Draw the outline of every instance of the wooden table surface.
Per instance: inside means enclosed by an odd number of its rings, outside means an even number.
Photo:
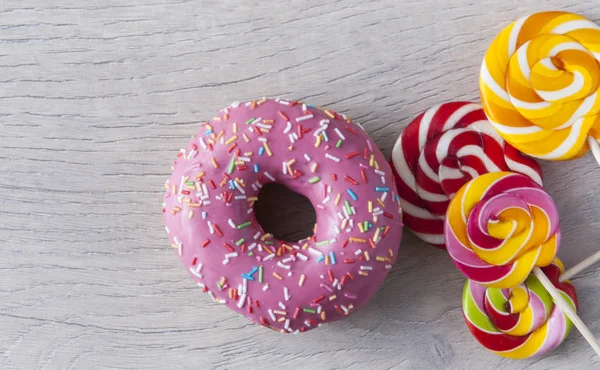
[[[374,299],[362,310],[347,319],[301,335],[284,336],[255,325],[203,296],[169,248],[161,213],[163,185],[178,150],[200,127],[199,123],[232,101],[266,95],[303,99],[344,112],[361,122],[387,156],[402,128],[418,113],[436,103],[456,99],[478,100],[478,74],[483,53],[495,35],[510,22],[533,11],[553,9],[573,10],[599,22],[600,10],[595,1],[490,0],[256,1],[210,0],[0,0],[0,343],[0,369],[489,369],[590,369],[600,367],[600,361],[575,330],[559,349],[540,359],[520,361],[506,360],[487,352],[469,334],[462,319],[461,298],[463,279],[445,253],[425,245],[405,230],[398,261]],[[569,163],[544,163],[546,189],[554,196],[560,212],[564,237],[560,256],[568,267],[597,250],[600,231],[598,220],[600,171],[590,155]],[[574,278],[581,305],[580,316],[600,338],[600,265]],[[286,226],[291,233],[310,228],[307,207],[291,211]]]

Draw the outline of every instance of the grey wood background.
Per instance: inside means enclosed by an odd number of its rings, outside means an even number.
[[[530,12],[552,9],[570,10],[600,22],[600,10],[596,1],[486,0],[329,0],[251,1],[214,0],[0,0],[0,369],[468,369],[588,369],[600,367],[600,361],[575,330],[558,350],[540,360],[508,361],[484,351],[466,330],[459,305],[463,280],[444,253],[424,245],[405,230],[399,261],[370,305],[349,318],[303,335],[284,336],[254,325],[202,295],[172,253],[164,230],[160,208],[164,182],[178,150],[199,127],[199,122],[232,101],[265,95],[304,99],[347,113],[364,125],[387,156],[400,130],[418,113],[436,103],[453,99],[478,100],[478,74],[482,55],[493,38],[506,24]],[[598,220],[600,171],[590,155],[570,163],[543,163],[547,188],[556,199],[562,219],[564,239],[560,255],[568,266],[597,250],[600,231]],[[600,265],[575,278],[583,319],[600,338]],[[291,234],[310,227],[301,206],[287,226]]]

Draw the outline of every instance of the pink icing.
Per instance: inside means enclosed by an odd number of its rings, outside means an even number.
[[[166,187],[163,212],[171,243],[192,278],[216,301],[258,323],[283,332],[305,331],[324,323],[340,319],[362,307],[374,294],[395,261],[401,238],[402,215],[389,165],[369,137],[360,127],[342,115],[302,103],[264,99],[232,105],[222,110],[182,149]],[[308,198],[316,210],[317,222],[313,237],[297,242],[278,240],[265,232],[255,219],[253,205],[263,184],[277,182]],[[259,278],[262,269],[262,283]]]

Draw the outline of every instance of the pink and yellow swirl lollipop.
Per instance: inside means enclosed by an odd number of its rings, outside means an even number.
[[[460,189],[448,207],[445,228],[446,247],[452,259],[460,271],[471,280],[489,287],[510,288],[517,286],[525,281],[534,267],[548,266],[554,259],[559,248],[560,232],[558,213],[554,202],[541,186],[528,177],[510,172],[497,172],[482,175],[472,180]]]
[[[524,153],[541,159],[554,160],[569,160],[585,154],[589,147],[600,164],[600,82],[600,26],[579,15],[565,12],[541,12],[520,19],[510,25],[499,34],[488,49],[481,69],[480,86],[483,107],[491,123],[505,140]]]
[[[466,281],[463,292],[463,312],[467,326],[472,334],[484,347],[501,356],[516,359],[520,359],[544,355],[559,346],[571,331],[573,324],[563,310],[554,303],[552,297],[537,278],[532,274],[522,284],[510,289],[488,288],[471,280]],[[561,260],[555,259],[552,264],[542,269],[545,274],[573,310],[577,310],[578,302],[575,290],[570,282],[559,282],[559,276],[564,270]]]

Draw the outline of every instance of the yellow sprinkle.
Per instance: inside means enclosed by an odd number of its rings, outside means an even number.
[[[318,166],[318,163],[314,162],[312,166],[311,167],[311,172],[313,172],[313,173],[317,170]]]
[[[249,157],[253,155],[253,152],[249,151],[251,152],[244,152],[244,156]]]
[[[263,148],[264,146],[266,153],[267,151],[268,156],[272,156],[272,154],[271,150],[268,145],[266,141],[264,142],[263,143]]]
[[[359,275],[366,276],[368,276],[368,273],[365,271],[359,271]]]
[[[385,258],[380,256],[377,256],[376,259],[376,261],[383,262],[385,262]]]
[[[235,135],[225,141],[225,145],[228,145],[234,141],[238,139],[237,135]]]
[[[258,199],[258,197],[251,197],[247,198],[247,201],[257,201]]]
[[[212,120],[217,121],[221,121],[222,119],[222,118],[217,116],[212,118],[214,119]]]
[[[325,265],[329,265],[329,261],[330,261],[329,255],[326,255],[325,258]]]
[[[251,141],[250,140],[246,134],[244,132],[242,135],[245,141],[247,142]]]
[[[283,317],[279,317],[277,320],[277,322],[282,322],[286,320],[286,318],[282,316]]]
[[[321,135],[319,134],[316,139],[315,147],[319,147],[321,143]]]
[[[372,201],[369,200],[368,203],[368,212],[371,213],[373,212],[373,206]]]
[[[379,170],[379,166],[377,161],[374,161],[376,171],[377,170]]]
[[[205,126],[207,129],[207,130],[211,130],[212,132],[213,128],[210,124],[206,123]]]
[[[342,221],[341,225],[341,229],[345,229],[347,225],[348,221],[348,219],[344,218]]]
[[[392,249],[389,249],[388,252],[391,258],[392,257],[393,257],[394,254],[393,253]]]
[[[305,278],[306,278],[304,274],[302,274],[299,281],[299,286],[301,286],[301,288],[304,284]]]
[[[185,203],[189,203],[192,201],[188,198],[184,198],[183,201]]]
[[[361,233],[364,233],[364,230],[362,222],[357,224],[359,225],[358,226]]]
[[[259,105],[263,103],[266,102],[267,98],[266,100],[266,97],[264,97],[259,101],[256,103]]]
[[[213,144],[215,144],[215,142],[212,138],[208,138],[210,139],[207,139],[207,142],[212,145]]]
[[[303,250],[306,250],[308,247],[308,243],[305,243],[302,247]]]
[[[200,206],[200,204],[198,203],[189,203],[188,206],[189,207],[199,208]]]
[[[325,311],[321,311],[321,318],[323,321],[326,320],[326,315]]]
[[[377,198],[377,202],[384,208],[385,208],[385,204],[381,200],[380,198]]]
[[[274,123],[274,120],[270,119],[266,119],[262,121],[266,124],[270,124]]]
[[[336,206],[340,204],[339,203],[341,198],[341,193],[338,193],[337,195],[334,203]]]
[[[276,272],[273,272],[273,276],[279,280],[283,280],[283,277]]]
[[[366,239],[351,237],[349,238],[350,242],[365,243],[367,242]]]
[[[270,130],[265,128],[260,128],[260,131],[264,133],[270,133]]]
[[[265,233],[265,234],[261,236],[261,240],[263,241],[272,235],[269,233]]]
[[[374,243],[375,242],[377,242],[379,238],[380,229],[378,228],[377,227],[373,238]]]
[[[238,130],[237,123],[234,122],[233,125],[233,132],[236,133],[237,133],[237,128]]]
[[[177,248],[180,247],[176,244],[171,244],[171,247],[173,248]]]
[[[329,297],[329,300],[332,301],[336,299],[337,298],[336,295],[333,295]]]
[[[375,155],[371,154],[369,162],[369,166],[373,167],[374,165],[374,156]]]
[[[369,261],[370,259],[368,251],[365,251],[364,254],[366,260]]]
[[[287,313],[285,311],[277,310],[273,310],[274,313],[278,315],[284,315],[284,317]]]
[[[289,160],[286,164],[289,166],[293,165],[296,161],[295,159],[290,159],[292,160]]]
[[[217,141],[224,135],[224,131],[222,129],[217,136],[215,140]]]
[[[172,193],[173,195],[177,194],[177,185],[173,184],[172,187]]]
[[[225,285],[226,281],[226,278],[224,277],[222,277],[220,283],[221,286]]]
[[[288,149],[289,151],[293,151],[294,147],[293,149],[293,146],[289,146]]]
[[[332,114],[332,113],[327,110],[324,110],[324,113],[328,115],[329,117],[333,119],[334,118],[336,117]]]

